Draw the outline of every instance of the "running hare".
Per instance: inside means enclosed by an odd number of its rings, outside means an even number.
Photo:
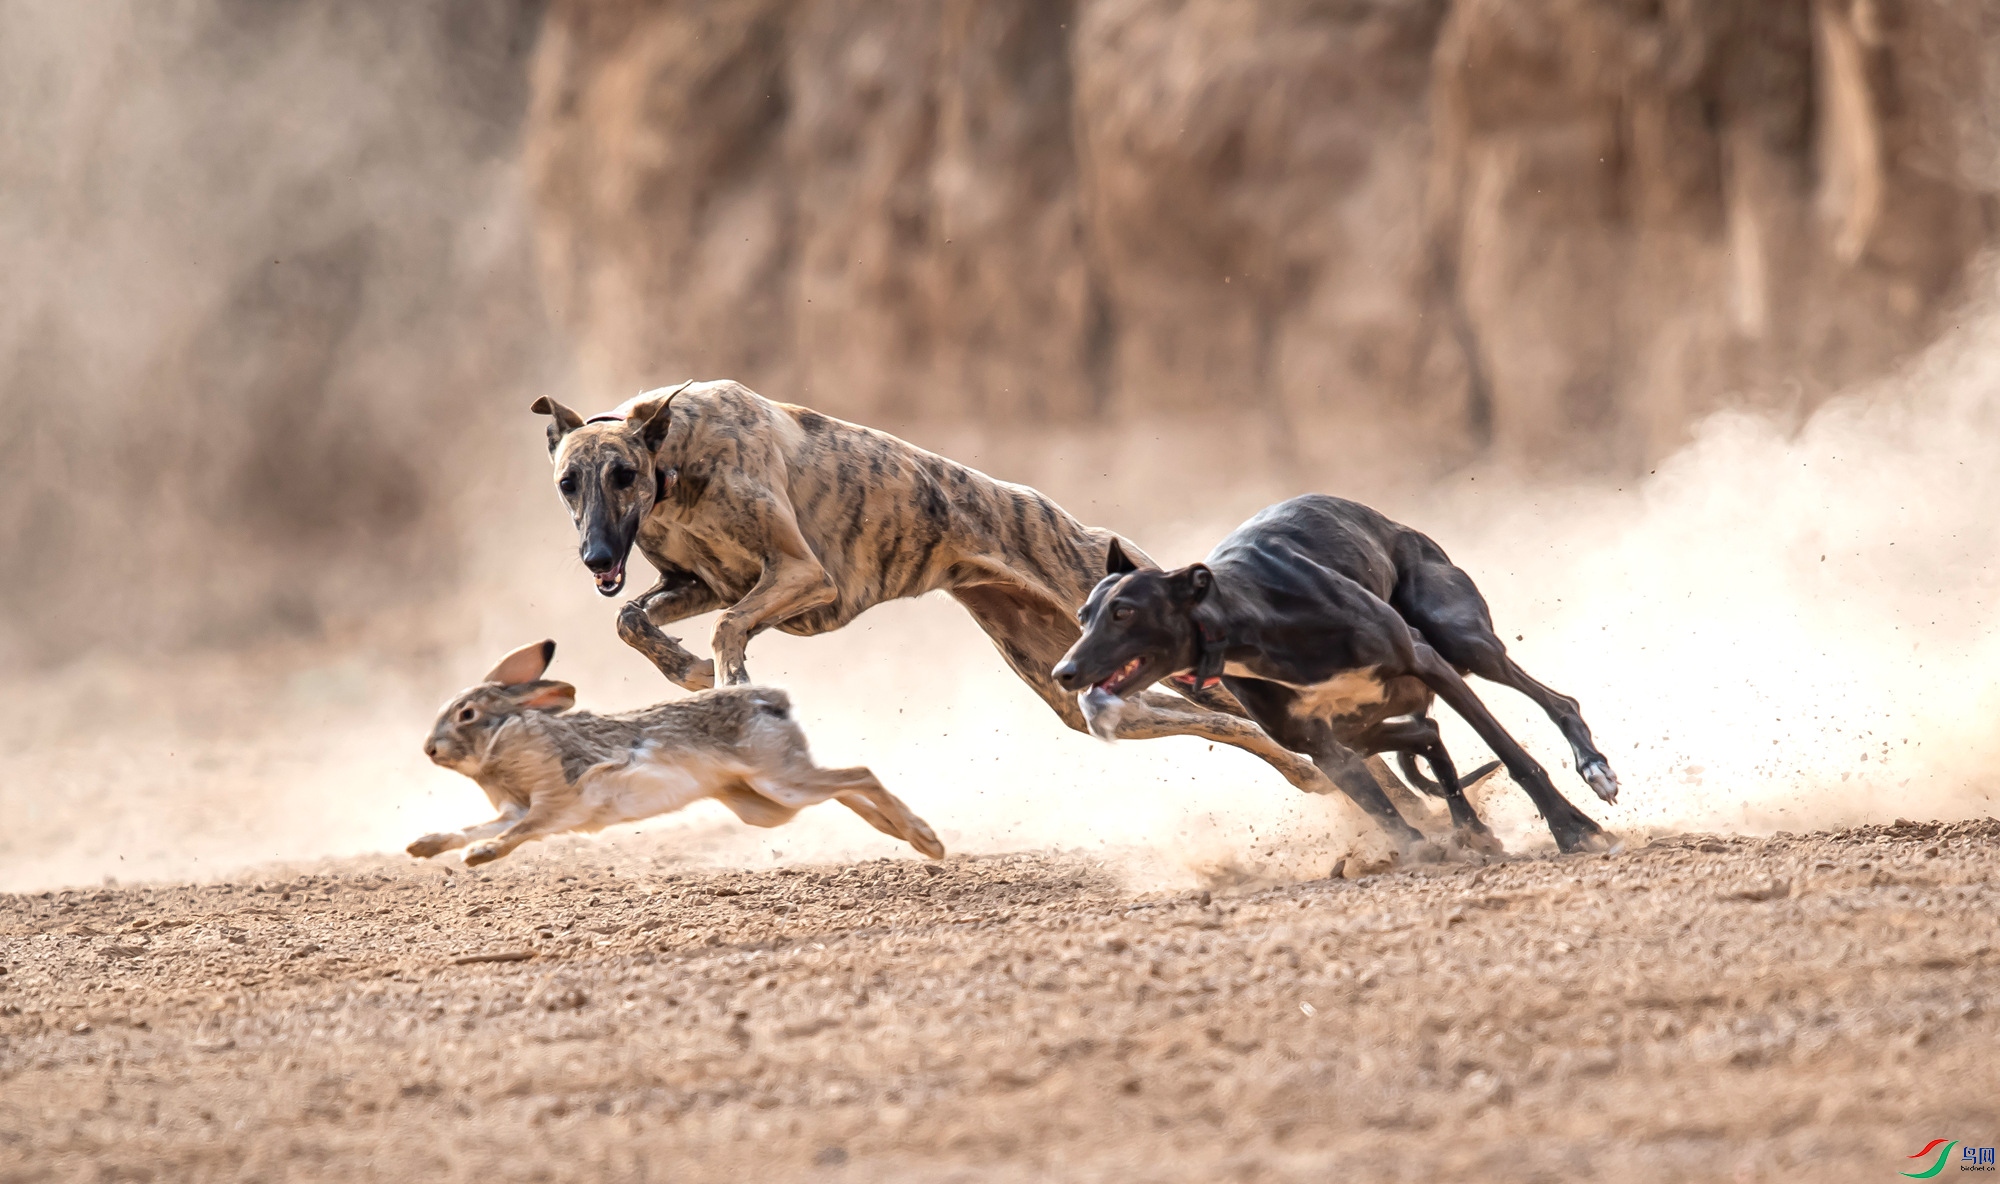
[[[741,685],[699,692],[681,700],[612,716],[574,710],[575,687],[541,678],[556,650],[553,640],[524,646],[504,658],[482,681],[445,705],[424,748],[434,763],[472,777],[501,814],[495,820],[459,831],[427,835],[407,847],[412,856],[427,857],[469,844],[463,862],[473,866],[500,858],[525,842],[558,833],[587,831],[676,811],[702,798],[715,798],[751,826],[775,827],[807,806],[836,798],[877,829],[907,842],[932,859],[945,853],[931,829],[864,768],[817,768],[783,690]]]

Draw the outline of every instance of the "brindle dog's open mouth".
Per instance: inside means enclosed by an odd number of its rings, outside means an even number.
[[[1134,683],[1146,662],[1144,655],[1132,659],[1110,676],[1094,684],[1095,689],[1116,696],[1121,696],[1126,689]]]
[[[601,596],[610,597],[621,591],[625,580],[625,560],[621,559],[613,567],[595,576],[595,584]]]

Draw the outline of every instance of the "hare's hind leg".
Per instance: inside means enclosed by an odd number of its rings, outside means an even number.
[[[814,770],[819,783],[834,789],[833,796],[878,830],[908,842],[923,854],[934,859],[944,857],[945,848],[928,825],[893,794],[866,767]]]
[[[465,846],[470,843],[503,832],[520,818],[519,808],[511,808],[494,820],[458,831],[433,833],[422,837],[407,846],[406,852],[416,858],[427,858]]]

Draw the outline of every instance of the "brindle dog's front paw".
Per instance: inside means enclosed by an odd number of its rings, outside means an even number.
[[[476,866],[491,862],[505,854],[500,844],[492,839],[472,845],[466,849],[463,859],[465,866]]]
[[[712,660],[701,660],[690,664],[680,679],[676,680],[683,689],[694,691],[710,689],[715,685],[715,667]]]
[[[457,836],[443,833],[435,833],[418,838],[406,847],[407,854],[419,858],[429,858],[452,848]]]

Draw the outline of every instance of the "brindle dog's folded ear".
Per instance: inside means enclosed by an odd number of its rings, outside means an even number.
[[[627,423],[638,429],[642,441],[648,449],[656,451],[664,441],[671,426],[671,405],[679,394],[693,384],[693,380],[688,380],[665,395],[642,401],[631,408]]]
[[[1120,575],[1140,570],[1139,566],[1128,557],[1118,539],[1114,538],[1110,543],[1106,554],[1105,575]]]
[[[552,457],[557,450],[563,438],[570,432],[583,425],[584,421],[578,413],[547,396],[541,396],[531,406],[532,412],[553,417],[547,428],[548,447]]]

